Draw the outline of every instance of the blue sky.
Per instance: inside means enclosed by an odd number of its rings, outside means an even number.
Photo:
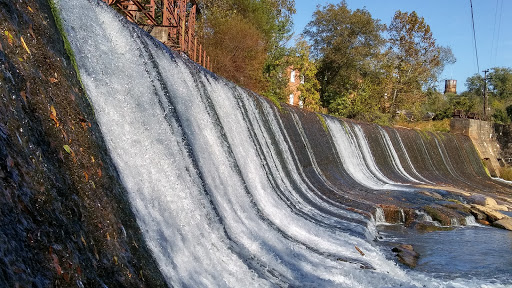
[[[418,15],[425,18],[426,23],[430,25],[434,37],[439,45],[450,46],[457,60],[455,64],[447,66],[441,76],[440,89],[444,89],[444,79],[457,79],[457,92],[461,92],[467,89],[464,84],[467,78],[477,73],[483,74],[482,70],[494,67],[512,67],[512,0],[473,0],[473,6],[479,63],[480,68],[478,71],[474,46],[470,4],[470,0],[346,0],[348,6],[351,10],[366,8],[371,14],[373,18],[380,19],[381,23],[389,25],[396,11],[409,12],[416,11]],[[311,0],[296,0],[296,8],[297,12],[294,16],[294,31],[296,35],[302,33],[306,25],[311,19],[313,13],[316,9],[317,5],[336,4],[341,1]]]

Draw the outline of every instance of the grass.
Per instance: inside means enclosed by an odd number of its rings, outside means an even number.
[[[508,181],[512,181],[512,167],[501,167],[499,173],[500,171],[500,178],[501,178]]]
[[[325,120],[321,114],[317,113],[317,116],[320,121],[322,124],[323,129],[327,132],[329,132],[328,129],[328,127],[325,121]]]
[[[414,122],[400,121],[395,124],[395,126],[400,126],[408,128],[415,129],[422,131],[429,132],[450,132],[450,120],[449,118],[437,121],[420,121]]]

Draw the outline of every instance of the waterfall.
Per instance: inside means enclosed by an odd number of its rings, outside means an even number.
[[[203,69],[176,52],[172,52],[98,0],[54,0],[62,16],[65,31],[75,54],[83,85],[95,112],[95,116],[126,190],[144,238],[169,285],[179,287],[259,287],[292,286],[336,287],[421,286],[426,282],[440,288],[444,283],[423,274],[410,274],[399,267],[371,242],[375,236],[375,223],[385,222],[382,209],[377,209],[374,223],[367,212],[351,206],[356,204],[371,205],[359,199],[342,198],[345,187],[337,187],[322,174],[325,169],[318,163],[297,115],[291,115],[303,142],[293,143],[282,122],[280,111],[260,97]],[[379,171],[362,129],[355,124],[348,124],[331,117],[324,117],[331,137],[341,162],[349,176],[339,182],[357,182],[369,192],[387,189],[413,191],[407,183],[395,183]],[[299,148],[305,149],[312,167],[300,166]],[[407,177],[398,161],[394,164],[410,182],[424,181],[422,177]],[[323,187],[315,186],[310,177],[313,170]]]
[[[375,218],[375,223],[378,224],[385,224],[387,223],[385,217],[384,210],[380,207],[376,207]]]
[[[393,145],[389,136],[385,130],[381,127],[379,126],[378,128],[386,149],[391,158],[391,163],[395,169],[396,172],[404,178],[409,181],[415,183],[422,183],[422,182],[414,178],[407,173],[404,168]],[[406,157],[407,160],[410,164],[410,160],[402,144],[400,148],[402,148]]]
[[[475,217],[472,215],[470,215],[465,217],[465,225],[468,226],[479,226],[481,225],[477,223]]]
[[[398,141],[398,145],[397,149],[399,149],[404,152],[407,166],[411,169],[415,177],[418,177],[416,178],[421,179],[422,182],[429,183],[433,183],[419,174],[418,170],[417,172],[412,162],[401,138],[399,134],[396,130],[392,130],[395,134]],[[389,136],[388,134],[388,138],[389,140]]]
[[[365,138],[360,136],[355,136],[362,133],[357,125],[354,130],[358,132],[353,133],[349,125],[331,117],[324,117],[333,138],[338,154],[343,161],[342,163],[345,169],[356,182],[368,188],[377,190],[386,189],[391,189],[402,190],[407,189],[388,179],[379,171],[372,157],[367,144]]]

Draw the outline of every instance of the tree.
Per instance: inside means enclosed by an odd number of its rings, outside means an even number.
[[[489,108],[491,109],[493,120],[502,123],[508,123],[509,119],[506,115],[510,110],[509,106],[512,104],[512,69],[506,68],[494,67],[488,75],[487,83]],[[465,93],[483,101],[484,87],[484,79],[481,74],[476,74],[467,78],[466,83],[467,90]],[[483,108],[483,105],[479,106]]]
[[[488,74],[489,82],[489,87],[494,96],[500,99],[505,100],[512,100],[512,68],[504,68],[496,67],[491,69],[492,71]]]
[[[389,37],[389,49],[391,52],[394,63],[393,71],[392,112],[402,109],[409,109],[414,111],[418,111],[420,107],[426,100],[424,96],[423,89],[431,87],[436,83],[439,75],[446,64],[456,62],[450,48],[438,46],[433,36],[429,26],[425,21],[423,17],[419,17],[415,11],[410,13],[397,11],[388,29]]]
[[[346,2],[343,1],[337,5],[331,4],[317,9],[313,15],[313,20],[309,22],[303,33],[311,42],[313,55],[318,64],[318,70],[317,77],[321,83],[320,96],[322,105],[329,108],[329,112],[348,117],[356,117],[354,113],[348,112],[351,100],[360,96],[369,100],[371,106],[378,106],[380,96],[369,95],[377,90],[370,88],[379,85],[380,77],[382,70],[380,66],[383,59],[381,52],[385,41],[381,34],[385,30],[385,26],[378,20],[373,19],[368,11],[364,9],[359,9],[352,11],[348,8]],[[364,111],[360,111],[355,114],[364,113]]]
[[[210,26],[215,33],[204,37],[204,43],[208,53],[214,61],[214,66],[215,72],[241,86],[260,93],[263,89],[262,68],[266,60],[266,47],[265,47],[262,34],[250,24],[246,22],[242,16],[235,14],[228,18],[223,17],[210,22]]]
[[[467,78],[465,84],[468,93],[470,93],[475,96],[479,97],[483,97],[484,85],[484,78],[479,74],[474,74],[474,75]]]
[[[259,93],[264,92],[267,87],[263,80],[263,72],[267,67],[266,63],[274,61],[282,55],[279,51],[284,46],[284,42],[291,33],[291,15],[295,14],[294,0],[198,0],[201,13],[198,32],[201,36],[207,52],[212,57],[214,71],[240,85]]]

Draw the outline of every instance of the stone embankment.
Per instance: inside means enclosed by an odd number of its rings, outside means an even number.
[[[385,223],[396,224],[402,224],[408,227],[421,231],[426,232],[450,230],[457,226],[470,225],[475,223],[468,223],[472,217],[481,225],[491,225],[503,229],[512,230],[512,218],[503,213],[511,210],[511,207],[502,204],[498,204],[494,198],[479,194],[470,194],[460,195],[448,194],[444,197],[435,192],[424,191],[420,194],[432,196],[432,202],[426,205],[410,208],[402,208],[396,205],[384,204],[377,205],[384,212]]]

